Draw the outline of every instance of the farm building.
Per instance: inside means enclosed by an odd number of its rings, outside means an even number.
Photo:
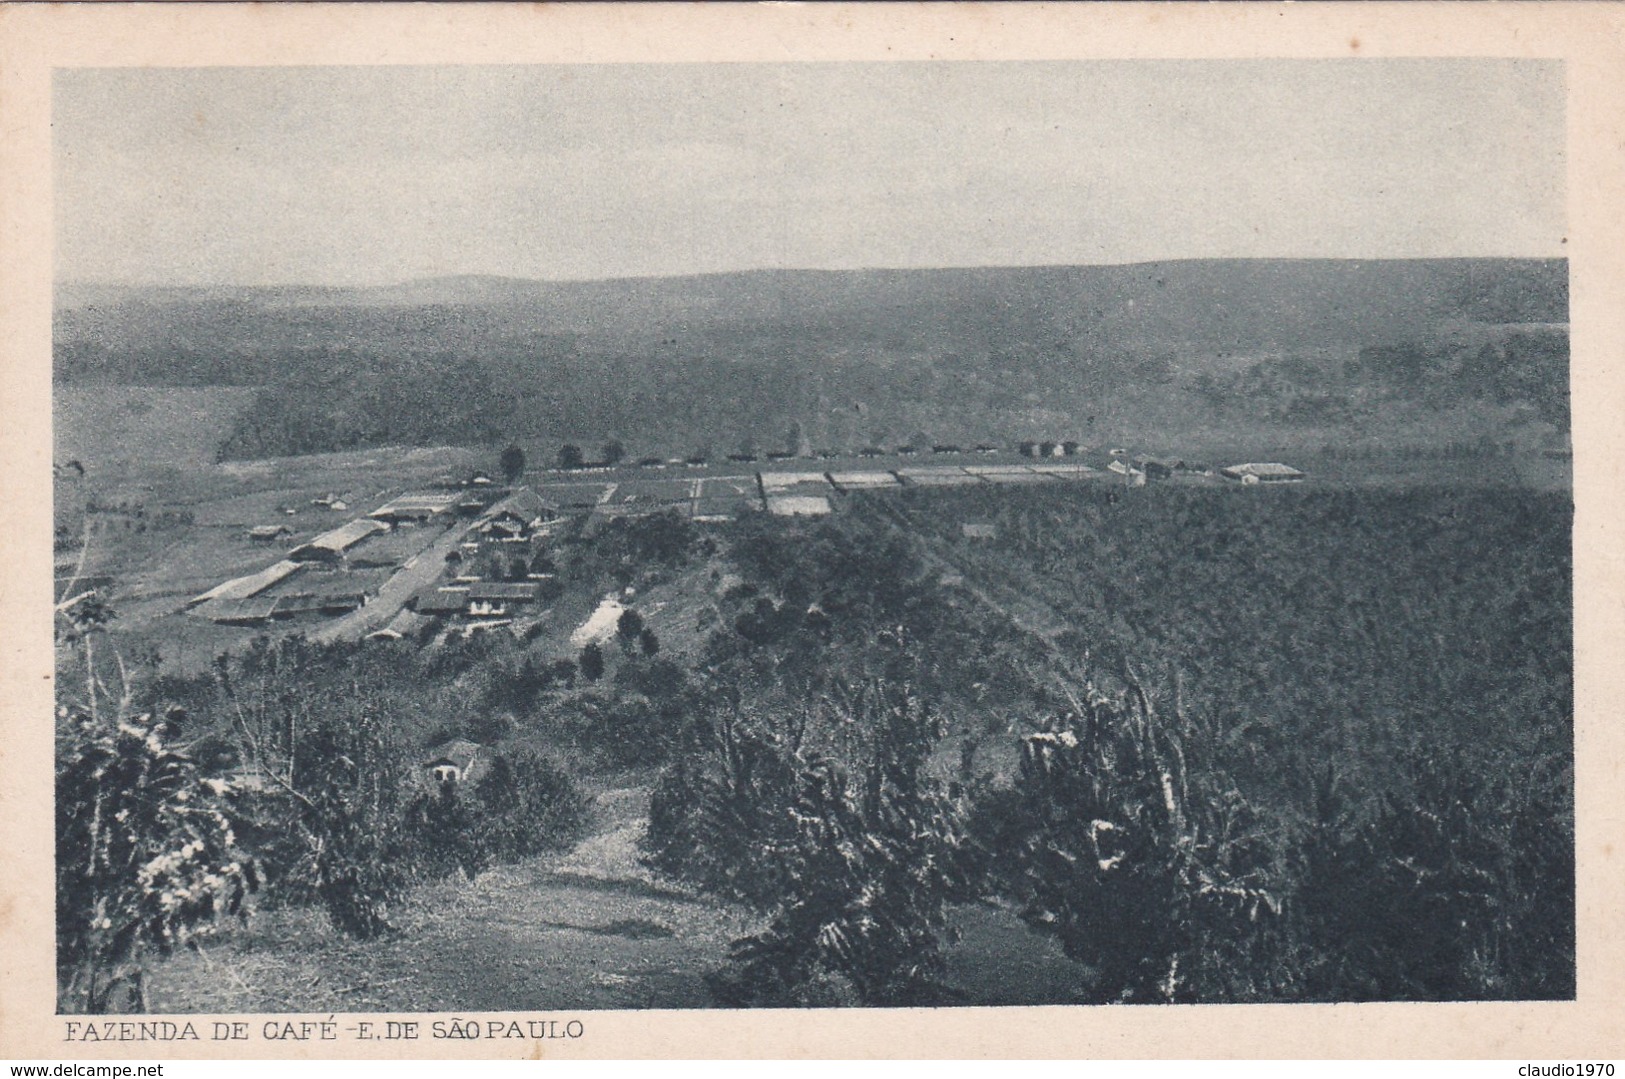
[[[393,575],[390,568],[371,568],[359,569],[316,563],[305,564],[304,571],[297,580],[282,584],[270,591],[275,594],[285,596],[303,596],[360,593],[374,593]]]
[[[414,596],[410,605],[414,610],[422,614],[444,616],[464,613],[469,607],[469,588],[426,588]]]
[[[422,552],[439,534],[436,530],[414,529],[403,529],[374,534],[347,553],[347,559],[350,565],[361,567],[393,567],[398,566]]]
[[[282,524],[254,526],[248,530],[248,537],[257,542],[272,542],[292,536],[293,530],[287,526]]]
[[[416,492],[401,495],[376,509],[367,516],[374,520],[394,523],[427,521],[443,514],[452,514],[462,496],[456,492]]]
[[[1095,471],[1090,465],[1078,462],[1035,463],[1030,469],[1034,474],[1063,478],[1078,478]]]
[[[358,609],[366,604],[367,598],[364,593],[331,593],[281,597],[275,613],[279,617],[286,615],[307,614],[340,615]]]
[[[481,519],[477,527],[481,535],[506,539],[526,539],[542,524],[557,518],[558,512],[556,507],[528,488],[521,488],[492,506]]]
[[[377,520],[358,519],[315,537],[308,542],[293,549],[289,554],[289,559],[296,562],[323,561],[337,561],[343,558],[348,550],[360,541],[377,532],[387,530],[389,526]]]
[[[1108,470],[1116,474],[1123,476],[1128,483],[1133,486],[1144,486],[1147,481],[1147,474],[1142,470],[1126,463],[1121,459],[1113,459],[1108,466]]]
[[[366,640],[397,640],[414,635],[424,626],[431,622],[427,616],[403,608],[387,625],[366,635]]]
[[[272,597],[250,597],[234,599],[217,599],[201,610],[212,622],[231,625],[255,625],[263,623],[276,615],[279,601]]]
[[[898,486],[900,482],[894,473],[887,471],[851,471],[829,474],[829,481],[841,491],[890,487]]]
[[[428,751],[422,763],[425,778],[438,785],[444,785],[477,781],[489,766],[489,754],[487,748],[467,739],[457,738],[433,747]]]
[[[772,495],[767,498],[767,507],[770,513],[780,516],[821,516],[829,514],[831,510],[829,498],[819,495]]]
[[[530,488],[524,487],[515,490],[491,508],[493,513],[508,512],[529,520],[546,520],[557,516],[558,507]]]
[[[1043,475],[1025,466],[966,466],[965,471],[985,482],[999,484],[1042,483],[1051,481],[1051,477]]]
[[[990,523],[978,523],[966,522],[961,525],[961,534],[964,539],[996,539],[996,527]]]
[[[329,591],[320,593],[277,596],[265,595],[236,599],[217,599],[199,608],[199,613],[217,623],[232,624],[259,624],[274,619],[290,618],[302,614],[338,615],[357,609],[367,602],[365,593]]]
[[[1300,482],[1306,478],[1306,473],[1281,463],[1269,462],[1267,463],[1246,463],[1220,468],[1220,474],[1226,478],[1245,483],[1279,483]]]
[[[254,596],[291,576],[302,568],[299,562],[285,559],[257,573],[227,581],[189,600],[185,606],[192,607],[217,599],[243,599]]]
[[[1172,478],[1178,462],[1146,457],[1139,460],[1139,466],[1149,480],[1162,480]]]
[[[466,517],[476,517],[485,512],[494,500],[496,492],[490,489],[479,489],[460,494],[454,506],[454,510],[458,515]]]
[[[478,525],[479,534],[488,538],[504,542],[515,542],[527,540],[531,533],[531,527],[533,523],[507,510],[487,518]]]
[[[895,473],[904,485],[914,487],[959,486],[979,483],[978,478],[970,474],[960,467],[949,465],[897,469]]]
[[[540,590],[536,582],[524,581],[520,582],[482,582],[471,584],[468,589],[468,613],[475,616],[502,616],[513,606],[537,602]]]

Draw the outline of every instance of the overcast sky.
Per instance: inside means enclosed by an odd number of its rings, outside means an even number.
[[[186,284],[368,284],[473,272],[561,280],[770,267],[850,268],[1094,263],[1201,257],[1561,256],[1564,231],[1562,69],[1558,62],[1482,60],[1328,60],[1324,61],[669,65],[75,70],[57,73],[54,106],[57,279]]]

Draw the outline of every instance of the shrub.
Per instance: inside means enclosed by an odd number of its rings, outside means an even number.
[[[474,784],[473,798],[479,808],[474,830],[481,848],[495,861],[506,862],[544,852],[566,848],[581,835],[588,817],[587,802],[570,775],[549,759],[526,750],[495,757],[488,772]]]
[[[1303,882],[1294,909],[1304,953],[1305,996],[1319,1000],[1573,999],[1574,990],[1574,839],[1548,778],[1526,774],[1514,781],[1471,778],[1484,770],[1442,753],[1408,769],[1411,791],[1402,796],[1386,792],[1375,815],[1357,820],[1342,785],[1328,768],[1317,789],[1317,820],[1302,844]]]
[[[645,627],[644,619],[637,611],[631,608],[627,608],[621,612],[617,622],[616,632],[623,649],[628,649],[635,643]]]
[[[64,711],[60,728],[55,790],[56,822],[56,905],[59,1008],[65,1012],[145,1011],[143,960],[149,954],[168,955],[177,945],[210,928],[221,915],[238,913],[246,894],[259,884],[254,864],[237,845],[222,781],[203,779],[194,763],[173,744],[177,731],[173,718],[155,719],[150,715],[99,717],[92,711]]]
[[[447,782],[410,800],[406,807],[403,824],[404,850],[416,874],[434,879],[460,873],[472,878],[490,863],[490,852],[477,831],[476,810],[460,796],[457,784]]]
[[[287,786],[294,825],[305,843],[306,855],[293,871],[308,873],[316,893],[337,928],[362,940],[392,932],[386,909],[401,898],[410,882],[401,828],[403,791],[402,754],[386,741],[382,726],[369,709],[361,708],[344,717],[331,719],[304,733],[291,752],[291,777]]]
[[[578,667],[580,674],[589,681],[595,682],[602,678],[605,672],[605,663],[602,650],[596,642],[590,642],[581,649]]]
[[[646,843],[650,865],[726,898],[743,901],[763,909],[771,906],[786,890],[783,861],[769,854],[791,843],[791,820],[784,808],[794,803],[797,778],[794,754],[739,712],[719,710],[695,732],[686,751],[662,774],[652,794]]]
[[[1097,1000],[1132,1002],[1263,999],[1273,996],[1270,934],[1282,909],[1283,865],[1259,815],[1212,760],[1213,738],[1184,717],[1159,715],[1137,683],[1115,696],[1088,689],[1073,709],[1025,739],[1019,775],[992,831],[995,873],[1031,927],[1057,937],[1068,956],[1093,968]]]
[[[822,714],[756,717],[724,711],[697,746],[664,776],[652,804],[649,837],[651,864],[773,913],[767,930],[733,943],[733,968],[710,979],[714,993],[727,1005],[838,1003],[846,990],[864,1004],[921,1004],[943,999],[940,946],[947,933],[947,903],[973,897],[978,874],[965,842],[961,806],[940,784],[923,776],[924,763],[942,732],[941,719],[903,688],[873,685],[834,692],[820,702]]]

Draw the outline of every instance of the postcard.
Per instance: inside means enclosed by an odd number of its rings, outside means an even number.
[[[1619,482],[1625,11],[1617,5],[1242,5],[64,5],[0,9],[6,504],[3,809],[13,861],[0,886],[0,1049],[16,1057],[1427,1057],[1608,1058],[1622,1046],[1619,820]]]

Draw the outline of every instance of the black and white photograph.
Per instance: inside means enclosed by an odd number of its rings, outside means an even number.
[[[597,1011],[1576,1001],[1578,969],[1567,65],[1555,57],[1340,57],[62,67],[50,76],[55,1011],[59,1016],[519,1012],[588,1019]]]

